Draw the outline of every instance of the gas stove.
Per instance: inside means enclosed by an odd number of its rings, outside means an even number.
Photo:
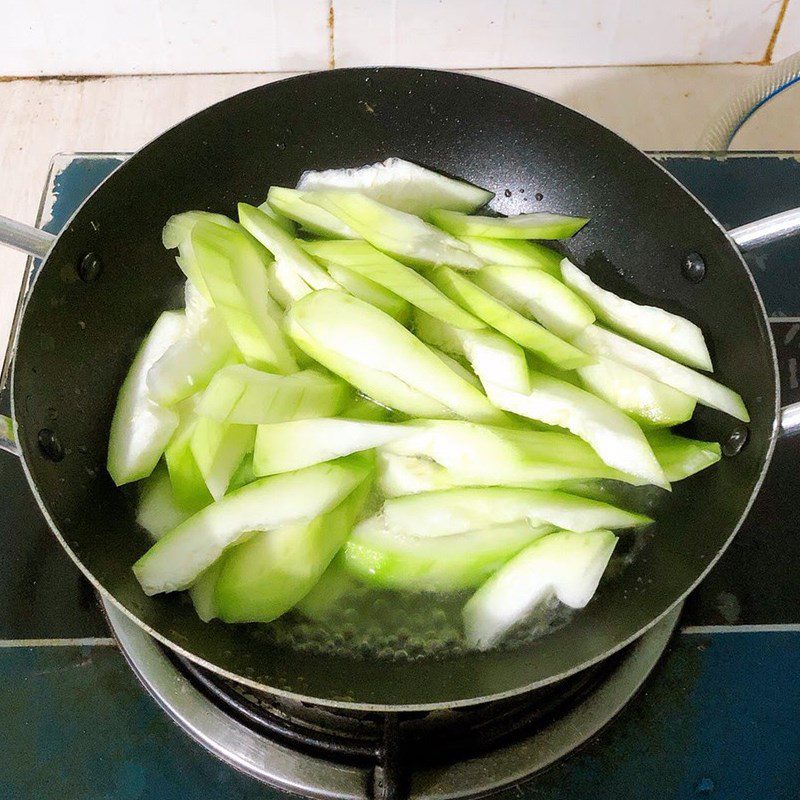
[[[15,458],[0,452],[0,493],[4,506],[4,558],[0,564],[0,707],[6,735],[0,754],[0,798],[50,798],[284,798],[290,793],[326,798],[457,798],[499,793],[503,798],[646,798],[653,800],[710,796],[722,800],[797,798],[800,785],[800,525],[796,522],[795,498],[800,491],[800,440],[780,440],[762,493],[731,548],[685,605],[620,654],[557,685],[514,698],[465,709],[396,715],[336,711],[261,694],[224,680],[170,654],[115,609],[101,604],[46,528]],[[800,204],[800,155],[789,153],[736,153],[721,157],[700,153],[656,154],[657,159],[731,227]],[[784,403],[800,399],[800,238],[768,246],[747,257],[769,310],[779,355]],[[58,232],[87,193],[125,158],[125,154],[60,154],[53,161],[38,220],[47,230]]]

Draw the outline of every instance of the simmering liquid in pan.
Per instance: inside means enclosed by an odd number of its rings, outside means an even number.
[[[372,659],[406,660],[457,655],[471,649],[464,637],[461,610],[472,592],[445,593],[414,593],[380,590],[354,583],[326,619],[314,621],[294,611],[266,625],[258,625],[258,636],[267,644],[292,647],[300,652]],[[658,506],[668,500],[666,493],[653,487],[633,487],[615,482],[597,483],[583,487],[588,495],[657,517]],[[534,616],[521,622],[496,648],[508,649],[525,645],[568,623],[575,611],[553,599]],[[615,580],[633,560],[656,532],[651,526],[625,532],[607,568],[604,580]],[[379,508],[382,499],[377,492],[370,503]]]

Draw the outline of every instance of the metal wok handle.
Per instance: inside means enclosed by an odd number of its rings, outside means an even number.
[[[730,230],[729,235],[741,251],[748,251],[769,243],[783,239],[800,231],[800,208],[795,208],[758,220]],[[800,432],[800,403],[794,403],[782,408],[780,413],[779,428],[779,435],[784,436],[793,435]]]
[[[741,251],[747,251],[769,243],[783,239],[800,231],[800,208],[795,208],[752,222],[730,230],[729,235]]]
[[[54,235],[31,226],[0,216],[0,244],[4,244],[28,254],[36,259],[44,259],[49,252],[56,238]],[[13,420],[0,414],[0,450],[19,456],[20,450],[16,437],[16,432]],[[22,316],[21,311],[24,304],[31,281],[26,279],[23,283],[20,294],[20,298],[11,328],[9,343],[3,364],[9,364],[15,348],[18,326]],[[32,269],[38,269],[35,265]]]
[[[21,251],[35,258],[44,259],[49,252],[56,238],[53,234],[25,224],[0,216],[0,243]]]

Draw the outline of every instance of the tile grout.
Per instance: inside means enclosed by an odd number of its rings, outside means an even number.
[[[781,6],[771,35],[767,45],[764,57],[761,62],[765,65],[771,65],[774,51],[786,12],[788,8],[789,0],[782,0]]]
[[[333,70],[336,66],[335,45],[335,19],[334,0],[328,0],[327,29],[328,27],[328,68]]]
[[[439,71],[462,72],[511,72],[518,71],[537,72],[583,70],[623,70],[627,69],[692,68],[735,66],[770,66],[763,59],[756,61],[659,62],[638,63],[519,66],[461,66],[448,68],[438,67],[417,67],[421,69],[431,69]],[[298,75],[321,70],[267,70],[263,71],[202,72],[77,74],[47,75],[0,75],[0,83],[30,82],[35,83],[76,83],[138,78],[163,78],[216,77],[260,75]],[[329,69],[336,68],[335,59],[335,36],[333,24],[330,29]],[[360,64],[338,68],[345,69],[376,68],[383,66],[378,64]],[[331,0],[331,12],[334,4]],[[407,68],[415,68],[413,64]]]

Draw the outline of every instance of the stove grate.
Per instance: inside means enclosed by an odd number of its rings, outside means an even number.
[[[262,693],[216,675],[177,655],[169,655],[191,682],[220,708],[256,733],[303,753],[340,763],[367,767],[370,771],[369,789],[373,800],[400,800],[407,796],[413,771],[422,767],[445,766],[489,752],[510,742],[527,736],[565,711],[578,705],[612,674],[625,655],[624,650],[606,661],[553,685],[510,698],[463,707],[435,711],[384,713],[330,708]]]

